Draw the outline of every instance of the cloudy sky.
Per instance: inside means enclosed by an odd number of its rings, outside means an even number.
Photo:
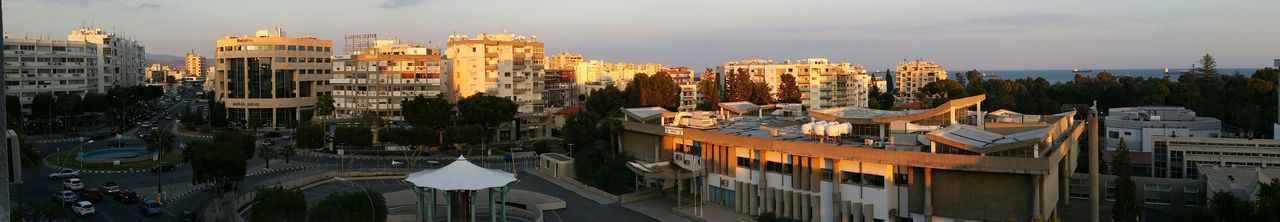
[[[180,55],[191,48],[209,57],[217,38],[251,34],[254,30],[280,26],[291,35],[310,35],[333,40],[338,49],[345,34],[371,33],[418,43],[441,42],[451,33],[466,34],[508,32],[536,36],[546,43],[548,53],[571,52],[609,61],[652,62],[701,68],[744,57],[759,57],[777,60],[822,57],[861,64],[870,69],[884,69],[904,59],[922,58],[937,61],[949,69],[1007,69],[1134,68],[1187,67],[1205,53],[1212,53],[1223,67],[1268,67],[1280,54],[1280,1],[1226,0],[1203,1],[1181,0],[1106,1],[1102,0],[1060,1],[973,0],[959,1],[865,1],[657,0],[629,1],[602,0],[538,1],[498,0],[109,0],[3,0],[4,30],[15,37],[48,35],[60,39],[84,21],[107,30],[125,34],[143,42],[152,54]]]

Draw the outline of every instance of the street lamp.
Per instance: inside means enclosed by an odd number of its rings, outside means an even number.
[[[569,149],[569,157],[573,158],[573,148],[574,144],[573,143],[569,143],[568,145]]]
[[[366,196],[369,202],[371,210],[371,221],[376,221],[377,208],[375,207],[371,196],[368,195],[370,190],[356,183],[345,178],[336,175],[333,179],[337,181],[345,182],[350,184],[361,189]]]
[[[94,140],[88,140],[76,146],[76,148],[72,151],[78,151],[77,154],[78,157],[80,152],[82,152],[82,148],[83,146],[94,142]],[[83,161],[78,161],[80,166],[78,167],[81,169],[83,169]],[[65,163],[67,157],[70,157],[68,156],[66,157],[64,157],[63,162]]]

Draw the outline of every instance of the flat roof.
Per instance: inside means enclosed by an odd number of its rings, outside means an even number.
[[[737,102],[727,102],[718,104],[719,107],[727,110],[741,115],[760,110],[761,106],[745,101],[739,101]]]
[[[665,113],[671,112],[665,108],[659,107],[640,107],[638,108],[627,108],[622,110],[624,114],[631,118],[636,119],[640,121],[649,121],[653,120],[658,119]]]

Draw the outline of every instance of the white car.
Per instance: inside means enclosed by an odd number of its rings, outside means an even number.
[[[72,204],[71,208],[77,215],[81,216],[85,216],[96,213],[94,206],[88,201],[80,201]]]
[[[78,197],[74,192],[66,190],[64,190],[53,194],[53,199],[54,201],[58,201],[64,203],[70,203],[78,201]]]
[[[81,179],[77,178],[68,178],[63,181],[63,185],[65,189],[70,190],[79,190],[84,188],[84,184]]]
[[[400,160],[391,160],[391,167],[397,168],[399,167],[403,167],[407,164],[404,161]]]
[[[58,172],[51,173],[48,175],[49,179],[62,179],[72,177],[78,177],[81,171],[77,170],[65,169]]]

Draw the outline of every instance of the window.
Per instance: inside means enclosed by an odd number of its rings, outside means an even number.
[[[1184,185],[1183,191],[1185,192],[1183,193],[1194,194],[1199,193],[1199,189],[1197,185]]]
[[[1131,132],[1124,132],[1125,137],[1126,136],[1128,136],[1132,135]]]
[[[885,177],[880,175],[868,174],[863,174],[863,176],[864,186],[868,187],[879,188],[883,188],[885,185]]]
[[[1115,131],[1109,131],[1108,134],[1108,138],[1117,139],[1119,138],[1119,133]]]
[[[860,185],[861,183],[861,179],[862,175],[859,173],[850,172],[844,171],[846,172],[841,172],[842,176],[841,177],[841,183],[845,184],[856,185]]]
[[[274,45],[274,49],[277,50],[284,50],[287,48],[283,45]]]
[[[290,45],[288,47],[287,45],[287,50],[294,51],[298,50],[297,47],[298,46]]]
[[[821,181],[831,182],[833,181],[834,171],[831,169],[822,169],[821,172]]]
[[[752,164],[754,163],[750,158],[742,157],[737,157],[737,165],[741,167],[748,167],[754,169],[755,166]]]

